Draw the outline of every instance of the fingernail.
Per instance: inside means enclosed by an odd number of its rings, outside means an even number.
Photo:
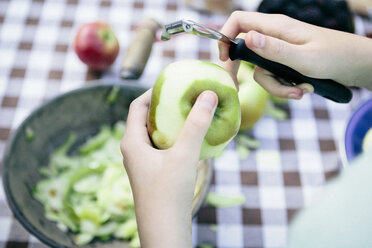
[[[215,108],[216,104],[216,99],[215,95],[212,92],[206,91],[199,96],[198,102],[205,107],[211,110],[213,110]]]
[[[265,43],[265,38],[262,34],[255,32],[253,32],[252,35],[252,41],[254,46],[258,48],[260,48],[264,47]]]
[[[305,83],[301,84],[297,85],[299,86],[295,86],[298,87],[300,90],[301,88],[302,93],[304,94],[308,93],[312,93],[314,90],[313,86],[309,84]]]

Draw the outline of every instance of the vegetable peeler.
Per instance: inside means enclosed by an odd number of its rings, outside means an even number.
[[[233,40],[216,30],[190,20],[181,20],[165,25],[162,31],[161,39],[165,41],[169,40],[173,34],[186,33],[217,40],[230,44],[229,54],[230,60],[243,60],[261,67],[269,71],[279,78],[289,82],[289,85],[294,85],[304,83],[310,83],[314,88],[314,93],[339,103],[348,103],[352,97],[352,93],[350,89],[330,79],[319,79],[306,76],[287,66],[264,58],[256,54],[245,45],[245,41],[243,39],[237,38]],[[288,83],[282,83],[288,86]]]

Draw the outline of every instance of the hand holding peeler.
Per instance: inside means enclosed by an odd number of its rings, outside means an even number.
[[[255,53],[246,46],[244,39],[237,38],[233,40],[216,30],[190,20],[181,20],[165,25],[163,29],[161,39],[165,41],[170,39],[172,35],[183,33],[188,33],[203,37],[214,39],[230,44],[229,54],[230,60],[243,60],[249,62],[269,71],[278,77],[283,79],[293,85],[293,84],[310,83],[314,88],[314,93],[339,103],[348,103],[352,97],[352,91],[345,86],[330,79],[319,79],[306,76],[287,66],[264,58]]]

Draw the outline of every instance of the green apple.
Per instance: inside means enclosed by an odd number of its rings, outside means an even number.
[[[158,149],[167,149],[173,145],[183,127],[189,112],[200,93],[206,90],[212,90],[218,95],[218,105],[211,124],[203,141],[200,156],[200,160],[214,157],[220,154],[237,133],[240,125],[240,106],[237,91],[234,82],[229,73],[219,66],[212,63],[204,62],[196,60],[182,60],[168,65],[158,78],[153,88],[152,95],[147,124],[148,130],[153,143]]]
[[[239,84],[239,98],[241,109],[241,123],[240,130],[246,130],[252,128],[255,123],[262,117],[266,109],[266,106],[269,99],[269,94],[255,81],[253,77],[254,71],[254,66],[246,62],[242,61],[239,68],[237,76]]]
[[[362,150],[363,152],[367,152],[368,150],[372,149],[372,128],[370,128],[367,132],[363,139],[362,146]]]

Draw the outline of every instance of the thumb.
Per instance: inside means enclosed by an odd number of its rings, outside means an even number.
[[[299,63],[301,63],[301,59],[299,59],[299,55],[301,54],[299,50],[299,46],[277,38],[262,34],[253,30],[248,32],[245,36],[245,40],[246,46],[252,50],[259,55],[267,59],[286,65],[295,69],[299,67]]]
[[[187,153],[194,152],[199,154],[203,140],[205,136],[213,118],[214,114],[218,101],[218,96],[212,91],[208,90],[201,93],[197,99],[193,107],[189,113],[182,130],[174,146],[176,149],[180,149],[189,152]]]

